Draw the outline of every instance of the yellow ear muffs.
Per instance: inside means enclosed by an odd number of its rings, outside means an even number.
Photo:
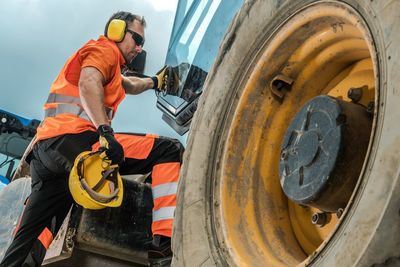
[[[116,42],[121,42],[123,39],[125,35],[126,29],[126,23],[124,20],[118,19],[113,19],[109,24],[107,31],[107,35],[108,39],[109,39]]]

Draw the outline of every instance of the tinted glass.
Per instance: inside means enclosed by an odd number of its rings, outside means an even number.
[[[179,1],[177,13],[167,55],[166,64],[173,66],[180,79],[180,86],[178,96],[168,96],[160,95],[159,101],[171,114],[175,116],[201,94],[206,76],[214,61],[218,51],[220,43],[233,17],[244,1],[240,0],[230,1],[232,0],[204,0],[198,1],[195,0],[191,1]],[[178,17],[184,14],[184,17]]]

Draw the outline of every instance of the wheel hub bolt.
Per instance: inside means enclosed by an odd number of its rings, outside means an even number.
[[[367,90],[369,88],[366,86],[364,86],[360,88],[350,88],[348,92],[348,98],[350,98],[354,104],[360,101],[362,97],[363,91],[363,90]]]
[[[325,225],[327,221],[327,217],[326,213],[322,212],[317,212],[312,215],[311,222],[315,225],[321,226],[321,227]]]
[[[375,105],[373,101],[370,101],[367,106],[367,112],[371,114],[373,114]]]

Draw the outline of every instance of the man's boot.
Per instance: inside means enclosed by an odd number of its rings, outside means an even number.
[[[149,266],[156,267],[164,267],[169,266],[171,265],[172,257],[171,242],[171,238],[169,237],[158,235],[154,235],[151,248],[149,249],[148,254]]]

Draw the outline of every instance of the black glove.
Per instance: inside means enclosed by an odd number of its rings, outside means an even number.
[[[177,95],[179,86],[179,79],[178,75],[174,69],[170,66],[164,66],[161,70],[157,72],[156,76],[150,77],[153,81],[154,85],[153,90],[154,88],[157,92],[161,92],[165,95]]]
[[[113,129],[108,125],[100,125],[97,130],[100,136],[99,140],[100,144],[100,149],[106,150],[105,151],[105,153],[108,159],[112,160],[112,164],[119,164],[123,162],[124,158],[124,153],[122,145],[115,139]]]

